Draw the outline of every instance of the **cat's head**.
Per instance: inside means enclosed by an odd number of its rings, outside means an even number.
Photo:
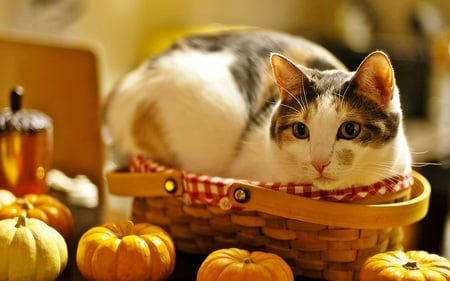
[[[367,56],[356,71],[333,70],[321,71],[303,67],[278,54],[272,54],[271,63],[274,76],[279,87],[280,102],[276,111],[272,118],[271,137],[279,151],[282,165],[291,176],[288,180],[304,179],[321,189],[339,189],[354,185],[370,184],[389,177],[409,171],[411,162],[410,155],[402,127],[402,114],[399,95],[391,62],[385,53],[378,51]]]

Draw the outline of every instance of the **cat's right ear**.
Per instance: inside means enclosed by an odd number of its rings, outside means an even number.
[[[274,77],[276,80],[279,87],[280,97],[284,100],[288,100],[293,98],[299,95],[304,89],[304,85],[309,82],[307,77],[297,65],[290,60],[284,56],[276,53],[271,53],[270,60]]]
[[[351,82],[355,88],[359,90],[358,92],[377,103],[384,108],[392,100],[395,88],[395,77],[392,65],[387,55],[383,52],[379,51],[375,51],[367,56],[358,68]]]

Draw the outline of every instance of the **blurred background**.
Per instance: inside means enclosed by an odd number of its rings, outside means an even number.
[[[188,30],[225,25],[255,26],[281,30],[310,38],[326,46],[351,69],[355,68],[368,53],[380,48],[390,54],[396,73],[406,117],[407,134],[417,163],[416,168],[430,180],[433,190],[429,215],[418,228],[421,233],[418,247],[450,256],[450,225],[448,221],[450,190],[450,3],[446,0],[404,0],[400,1],[386,0],[276,0],[130,0],[126,1],[110,0],[1,0],[0,5],[0,33],[4,36],[24,38],[37,38],[59,44],[75,44],[84,46],[93,51],[97,60],[98,90],[99,100],[103,99],[109,90],[119,78],[138,64],[143,58],[153,54],[170,44],[171,40]]]

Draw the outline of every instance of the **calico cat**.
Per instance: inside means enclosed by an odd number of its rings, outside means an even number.
[[[202,174],[260,181],[310,183],[319,189],[330,190],[359,185],[367,185],[389,177],[410,172],[411,156],[403,129],[401,105],[392,65],[387,55],[379,50],[369,54],[355,71],[351,72],[326,49],[308,40],[278,32],[257,29],[225,31],[216,33],[188,36],[179,40],[170,48],[155,57],[145,61],[136,69],[124,77],[112,91],[105,105],[105,121],[116,149],[127,155],[143,154],[164,164]]]

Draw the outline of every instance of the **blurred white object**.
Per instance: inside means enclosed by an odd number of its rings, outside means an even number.
[[[67,193],[69,202],[75,205],[91,208],[97,207],[99,202],[98,194],[98,190],[97,186],[90,181],[86,176],[82,175],[78,175],[73,178],[67,177],[63,172],[53,169],[48,172],[46,180],[49,187],[59,191]]]
[[[336,13],[336,21],[343,40],[351,50],[359,52],[367,52],[372,42],[372,34],[374,27],[372,12],[369,7],[365,2],[351,1],[344,1],[340,3]]]

